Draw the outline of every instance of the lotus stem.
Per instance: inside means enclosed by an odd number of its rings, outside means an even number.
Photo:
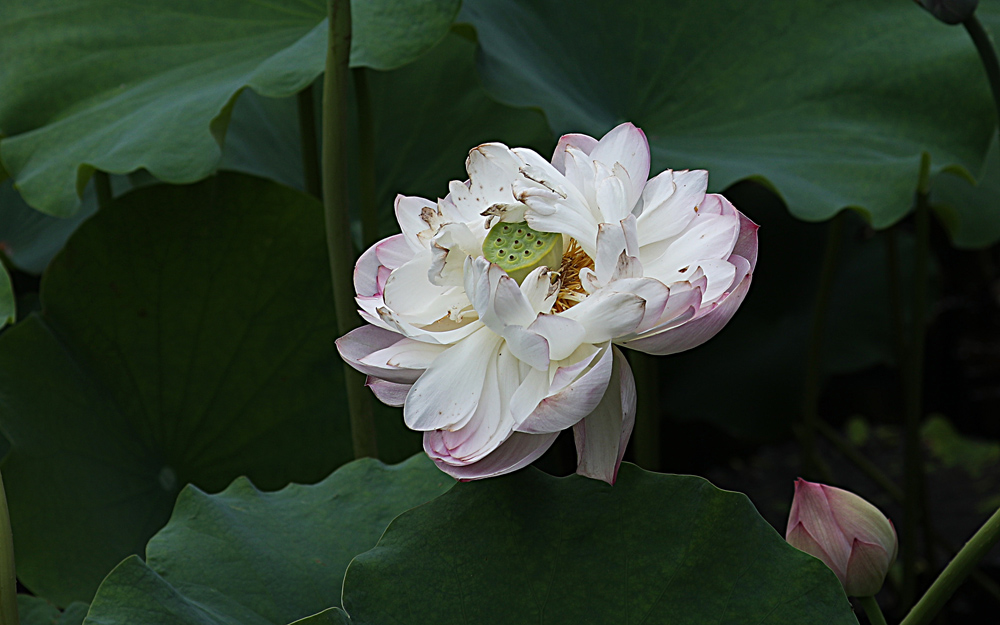
[[[822,362],[824,337],[828,312],[843,234],[845,217],[841,212],[831,220],[828,227],[826,244],[820,272],[819,285],[814,306],[805,369],[802,400],[802,425],[799,431],[799,440],[803,457],[803,473],[808,477],[826,476],[828,472],[820,457],[817,441],[817,425],[820,419],[818,407],[822,382]]]
[[[17,584],[15,570],[13,541],[6,495],[1,475],[0,478],[0,625],[19,625],[19,618],[17,604],[16,588]]]
[[[362,239],[365,248],[379,241],[379,217],[376,199],[376,172],[374,124],[367,69],[363,67],[352,68],[354,83],[358,122],[359,144],[358,156],[361,211]]]
[[[946,567],[915,606],[909,612],[900,625],[928,625],[969,574],[973,572],[976,566],[1000,540],[1000,509],[998,509],[961,549]]]
[[[930,226],[930,156],[926,152],[922,155],[916,197],[916,250],[914,262],[914,282],[912,290],[912,304],[911,335],[905,372],[904,473],[904,514],[901,538],[901,556],[903,568],[903,587],[901,603],[905,608],[913,604],[916,588],[917,536],[924,510],[924,471],[920,435],[920,428],[922,416],[922,383],[925,337],[925,309],[926,305]]]
[[[113,199],[113,193],[109,174],[100,170],[96,170],[94,174],[94,182],[98,205],[99,209],[103,209],[107,207]]]
[[[662,471],[660,448],[660,423],[658,379],[658,358],[647,354],[633,351],[628,354],[636,385],[637,395],[637,404],[634,437],[635,443],[635,458],[638,465],[650,471]]]
[[[341,336],[361,324],[354,304],[353,274],[354,254],[350,231],[347,161],[349,61],[351,32],[350,0],[328,0],[329,32],[323,98],[323,149],[322,176],[325,223],[338,329]],[[353,446],[355,457],[377,457],[377,451],[371,398],[364,386],[365,377],[345,364],[344,372],[350,415]]]
[[[304,187],[307,192],[318,199],[322,199],[322,185],[315,113],[315,106],[313,85],[309,85],[297,94],[298,115],[303,168]]]
[[[962,22],[974,44],[979,55],[990,86],[996,110],[998,123],[1000,123],[1000,62],[989,35],[974,12],[969,18]]]
[[[887,625],[885,618],[875,598],[870,596],[871,597],[858,597],[857,599],[867,615],[871,625]]]

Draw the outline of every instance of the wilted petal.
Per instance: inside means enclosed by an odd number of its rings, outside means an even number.
[[[424,251],[402,266],[393,271],[386,283],[383,295],[387,307],[397,316],[407,323],[419,325],[429,325],[447,316],[455,314],[468,306],[468,300],[462,288],[447,285],[439,286],[433,284],[427,279],[432,260],[430,252]]]
[[[634,379],[626,359],[616,348],[612,348],[614,357],[611,375],[606,392],[594,411],[574,426],[574,436],[578,458],[577,474],[601,480],[613,485],[633,428],[636,399]]]
[[[424,198],[412,196],[397,195],[395,202],[395,214],[405,240],[414,252],[419,252],[427,247],[418,235],[432,227],[426,220],[425,216],[429,210],[436,213],[436,204]]]
[[[459,465],[446,462],[447,452],[441,453],[441,432],[433,431],[424,433],[424,450],[442,471],[460,480],[474,480],[497,476],[515,471],[528,465],[543,454],[557,438],[558,433],[534,435],[515,432],[495,450],[480,461],[470,464]]]

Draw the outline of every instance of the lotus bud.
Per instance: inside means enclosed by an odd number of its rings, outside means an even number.
[[[951,25],[955,25],[963,22],[971,16],[975,11],[978,5],[979,0],[916,0],[921,6],[943,23]]]
[[[885,577],[897,554],[897,536],[892,523],[874,506],[859,496],[841,489],[798,479],[795,484],[795,491],[786,532],[786,540],[793,546],[821,560],[835,572],[849,596],[866,597],[875,595],[882,587]]]

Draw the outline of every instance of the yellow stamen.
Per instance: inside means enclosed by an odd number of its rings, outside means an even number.
[[[553,307],[553,312],[561,312],[586,299],[587,295],[580,277],[580,271],[585,267],[593,270],[595,266],[594,262],[574,239],[570,239],[562,259],[559,271],[561,286],[555,303]]]

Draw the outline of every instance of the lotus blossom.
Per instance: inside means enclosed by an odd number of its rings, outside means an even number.
[[[786,540],[793,546],[821,560],[834,571],[849,596],[867,597],[875,595],[883,585],[885,577],[897,554],[898,542],[894,526],[877,508],[856,494],[837,488],[800,479],[795,482],[795,491],[786,532]]]
[[[511,472],[532,462],[548,449],[562,430],[573,427],[578,454],[578,473],[613,483],[633,425],[636,387],[620,346],[662,356],[690,349],[713,337],[733,315],[748,291],[757,255],[757,227],[721,195],[707,194],[707,171],[666,171],[649,180],[650,151],[643,131],[624,123],[599,140],[579,133],[561,137],[551,162],[529,149],[488,142],[473,149],[466,162],[469,180],[450,182],[448,195],[437,201],[399,195],[394,208],[402,233],[379,241],[359,258],[354,277],[359,311],[367,324],[337,340],[340,355],[353,367],[368,375],[368,385],[382,402],[402,407],[406,426],[424,433],[424,450],[442,470],[459,479],[477,479]]]

